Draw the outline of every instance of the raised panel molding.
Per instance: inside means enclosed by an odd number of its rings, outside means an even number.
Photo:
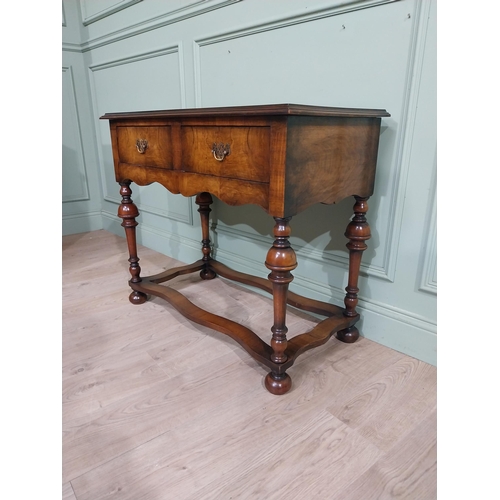
[[[372,340],[415,357],[436,366],[436,350],[435,343],[437,328],[436,323],[427,318],[407,310],[392,306],[360,295],[357,307],[361,313],[361,334]],[[337,286],[331,286],[295,272],[291,287],[294,292],[315,299],[330,302],[342,307],[346,291]],[[268,272],[262,262],[223,249],[217,248],[217,258],[236,269],[265,278]],[[364,323],[371,325],[366,330],[362,328]],[[266,239],[266,246],[269,246],[270,240]],[[299,262],[302,257],[297,253]],[[237,238],[242,239],[239,232]],[[395,329],[394,322],[399,326]],[[260,291],[249,287],[258,293]]]
[[[243,0],[202,0],[189,3],[185,6],[179,9],[173,10],[151,19],[141,22],[132,25],[86,41],[80,45],[80,50],[84,52],[110,44],[127,38],[132,37],[175,23],[233,4]]]
[[[89,66],[89,69],[93,72],[135,62],[151,58],[157,57],[174,53],[180,53],[179,45],[172,46],[156,50],[144,52],[145,53],[136,54],[122,58],[115,59],[100,63],[94,64]]]
[[[426,35],[432,0],[424,0],[415,2],[415,10],[413,17],[416,21],[413,30],[412,43],[410,48],[408,69],[406,78],[407,82],[405,94],[405,104],[403,110],[401,132],[395,156],[396,165],[400,165],[395,180],[391,197],[391,216],[388,222],[390,226],[387,245],[386,266],[388,276],[394,281],[401,229],[403,220],[404,202],[406,197],[407,181],[409,173],[414,130],[417,116],[418,100],[425,50]]]
[[[79,44],[68,42],[63,42],[62,45],[62,50],[67,52],[71,52],[82,53],[81,48]]]
[[[306,247],[294,243],[293,248],[298,257],[313,261],[323,265],[327,262],[331,265],[348,269],[349,259],[346,252],[346,257],[326,250],[318,250],[310,246]],[[217,233],[226,235],[241,239],[245,239],[258,244],[267,250],[269,246],[269,237],[260,236],[240,228],[236,230],[218,221],[216,229]],[[384,269],[373,265],[369,265],[361,263],[361,272],[367,275],[374,276],[384,279],[387,277]]]
[[[403,8],[407,6],[412,30],[408,48],[405,86],[398,82],[398,91],[404,88],[402,98],[404,102],[397,121],[398,132],[393,149],[391,145],[390,185],[384,195],[389,206],[384,205],[383,222],[389,227],[378,246],[377,265],[362,264],[362,273],[387,281],[394,281],[404,208],[408,179],[425,42],[427,21],[433,0],[409,0]],[[203,85],[202,63],[207,63],[204,47],[233,39],[250,36],[363,9],[374,8],[402,0],[331,0],[327,7],[299,13],[286,12],[287,2],[283,2],[283,16],[250,25],[250,20],[236,19],[238,26],[248,25],[238,30],[231,28],[215,33],[208,23],[197,29],[197,35],[190,34],[193,30],[187,29],[185,42],[190,44],[186,62],[191,65],[190,58],[194,55],[194,68],[188,67],[187,78],[194,74],[194,81],[188,81],[189,103],[199,107],[203,105]],[[370,339],[435,365],[436,324],[427,317],[361,296],[359,300],[359,307],[362,312],[361,331]],[[113,206],[120,203],[117,184],[111,185],[107,152],[100,147],[99,116],[93,75],[98,71],[163,55],[177,53],[179,58],[179,76],[182,106],[186,107],[186,91],[182,44],[95,64],[88,68],[97,142],[98,169],[101,176],[105,202],[102,211],[63,216],[63,223],[74,229],[76,224],[83,231],[99,229],[99,224],[122,236],[121,220],[113,213]],[[244,0],[185,0],[184,6],[120,29],[116,25],[105,35],[86,40],[82,43],[63,42],[63,51],[83,53],[239,2]],[[151,216],[140,222],[138,236],[140,243],[186,262],[194,261],[200,257],[200,243],[190,231],[186,238],[181,231],[172,230],[167,220],[165,229]],[[418,268],[411,278],[412,293],[417,289],[425,293],[416,295],[430,301],[437,292],[436,195],[435,184],[426,209],[427,228],[415,250],[421,245]],[[330,286],[327,279],[305,270],[303,274],[296,274],[292,286],[300,294],[342,305],[345,292],[336,280],[337,286]],[[349,258],[333,250],[317,250],[308,246],[303,247],[293,244],[300,261],[306,259],[314,261],[313,271],[322,263],[327,274],[346,272]],[[250,249],[239,253],[232,245],[215,248],[219,258],[229,265],[247,272],[265,277],[268,273],[264,265]],[[186,199],[186,207],[168,203],[168,209],[138,202],[140,211],[160,217],[193,225],[198,219],[192,200]],[[215,229],[214,244],[217,240],[217,233],[225,237],[234,237],[247,243],[246,248],[251,248],[251,243],[268,250],[270,243],[268,237],[227,226],[220,221]],[[66,17],[63,4],[63,26],[68,22],[71,29],[71,11],[67,8]],[[163,32],[159,32],[156,41],[158,47],[165,43],[176,43],[171,39],[162,42]],[[104,0],[102,4],[124,4],[116,0]],[[62,69],[69,75],[74,88],[73,76],[69,67]],[[89,200],[88,188],[86,196],[68,201]],[[97,51],[87,58],[93,62],[99,54]],[[87,12],[86,21],[97,12]],[[202,20],[194,20],[195,26]],[[402,66],[400,75],[406,70]]]
[[[345,2],[340,2],[337,0],[330,5],[319,9],[312,9],[305,14],[299,13],[291,14],[274,19],[251,25],[241,29],[230,31],[226,31],[206,37],[197,39],[193,41],[195,88],[195,97],[196,107],[202,107],[201,82],[200,48],[204,46],[224,42],[232,39],[245,37],[269,31],[288,27],[325,18],[391,3],[397,2],[402,0],[353,0]]]
[[[193,225],[194,221],[193,216],[192,204],[190,203],[189,198],[182,197],[184,201],[183,206],[183,211],[176,211],[171,209],[167,210],[162,210],[152,206],[142,203],[138,203],[138,207],[140,211],[167,218],[174,221],[182,222],[189,225]],[[121,201],[113,200],[110,199],[106,201],[111,201],[114,203],[121,203]]]
[[[101,210],[97,211],[91,211],[79,214],[63,215],[62,220],[62,234],[66,235],[98,230],[103,229]]]
[[[137,228],[137,235],[138,243],[147,247],[168,255],[176,259],[186,262],[193,262],[199,259],[201,254],[201,247],[199,239],[193,239],[181,234],[177,231],[172,232],[158,226],[154,226],[142,220]],[[116,215],[106,210],[102,210],[101,214],[103,223],[103,228],[121,236],[124,237],[124,232],[121,226],[121,220]]]
[[[99,4],[95,1],[91,2],[88,0],[84,0],[80,2],[82,23],[85,27],[93,23],[142,1],[143,0],[127,0],[113,1],[99,0]],[[93,4],[94,8],[95,9],[89,8],[89,4]],[[106,8],[102,9],[103,5]]]
[[[232,39],[287,27],[303,23],[352,12],[391,3],[397,2],[402,0],[360,0],[340,1],[336,0],[329,5],[320,8],[308,10],[308,13],[293,13],[244,28],[232,31],[227,31],[222,34],[209,36],[195,41],[200,45],[207,45],[213,43],[218,43]]]
[[[419,290],[435,294],[437,294],[437,237],[436,214],[434,211],[432,219],[432,223],[426,247],[421,283],[419,289]]]
[[[63,183],[62,202],[64,203],[90,200],[86,167],[77,102],[73,74],[71,66],[62,67],[63,79],[63,102],[66,101],[66,106],[63,106],[63,116],[68,122],[64,123],[63,132]],[[64,180],[70,178],[70,184]],[[71,195],[67,192],[71,190]]]
[[[414,11],[409,16],[414,20],[410,42],[404,92],[404,102],[392,169],[394,181],[390,188],[390,205],[387,223],[388,229],[381,266],[362,264],[362,272],[386,281],[394,282],[405,197],[406,183],[410,166],[410,156],[413,134],[405,134],[406,130],[414,131],[419,85],[421,76],[425,45],[425,38],[430,8],[432,0],[415,1]],[[196,107],[203,107],[201,58],[202,48],[209,45],[220,43],[233,39],[254,35],[267,31],[285,28],[299,24],[395,2],[401,0],[366,0],[343,3],[336,2],[328,7],[311,11],[306,14],[284,16],[258,24],[254,24],[235,31],[226,31],[193,41],[193,52],[195,95]],[[348,266],[348,257],[328,251],[316,252],[312,251],[309,255],[314,259],[330,261],[333,265]],[[247,233],[247,237],[257,239],[253,233]],[[227,228],[222,227],[218,230],[229,232]]]
[[[182,52],[182,43],[176,45],[157,50],[131,55],[127,57],[106,61],[89,66],[91,85],[91,90],[94,113],[97,120],[100,114],[98,108],[96,87],[93,75],[97,72],[115,67],[163,56],[171,54],[177,54],[179,65],[179,81],[181,106],[185,108],[185,82]],[[187,224],[193,225],[193,215],[191,203],[186,197],[182,211],[178,211],[171,209],[164,210],[146,204],[138,203],[139,209],[144,212]],[[103,188],[103,199],[118,206],[121,202],[118,196],[118,191],[115,184],[112,189],[108,184],[106,175],[104,170],[106,163],[102,153],[102,148],[98,148],[100,174]]]
[[[423,255],[423,263],[421,267],[421,277],[419,290],[437,295],[437,201],[436,197],[437,193],[436,176],[432,187],[432,194],[430,198],[430,206],[428,211],[429,215],[426,222],[427,233],[423,239],[423,244],[421,250],[421,255]],[[437,159],[435,154],[434,171],[436,172],[437,164]]]

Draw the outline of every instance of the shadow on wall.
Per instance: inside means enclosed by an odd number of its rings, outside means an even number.
[[[290,220],[291,234],[290,242],[293,248],[300,251],[302,255],[323,253],[328,266],[332,264],[332,258],[339,257],[342,262],[348,255],[346,244],[345,230],[353,215],[354,197],[350,196],[333,205],[316,204],[297,214]],[[371,228],[371,238],[368,242],[368,249],[363,255],[363,262],[365,266],[371,263],[381,242],[377,226],[382,222],[386,228],[389,221],[379,219],[379,209],[390,195],[394,180],[393,163],[397,125],[392,119],[388,124],[385,120],[381,124],[379,157],[374,194],[368,201],[369,209],[366,217]],[[269,246],[272,245],[274,221],[261,207],[250,205],[232,207],[214,197],[212,221],[214,227],[223,233],[226,227],[234,233],[240,233],[252,239],[252,235],[263,244],[264,239],[269,241]],[[385,219],[388,208],[384,206],[380,215]],[[246,250],[242,249],[242,255]]]
[[[308,208],[291,219],[290,226],[292,230],[291,245],[297,253],[298,268],[292,273],[296,279],[290,284],[290,290],[306,296],[329,302],[342,307],[347,281],[349,252],[346,247],[347,239],[344,234],[353,215],[354,197],[349,197],[336,204],[330,205],[318,204]],[[269,272],[264,264],[267,252],[274,240],[273,233],[274,220],[260,207],[249,205],[238,207],[231,207],[216,199],[213,222],[216,226],[213,234],[223,240],[222,244],[229,244],[233,253],[235,247],[245,263],[252,262],[255,267],[253,274],[265,277]],[[363,295],[370,293],[361,272],[359,285]],[[236,238],[242,231],[246,233],[246,238]],[[370,264],[369,259],[363,257],[363,264]],[[228,255],[224,252],[221,261]],[[215,257],[218,258],[217,245]],[[310,292],[300,288],[307,287]],[[319,291],[320,295],[312,296]]]
[[[302,253],[307,253],[308,248],[327,253],[344,253],[348,255],[346,247],[347,240],[344,233],[349,222],[353,215],[354,197],[349,197],[336,204],[332,205],[317,204],[310,207],[293,217],[290,222],[291,232],[291,245],[296,250],[300,249]],[[254,235],[269,241],[269,246],[272,246],[274,221],[263,209],[257,206],[250,205],[231,207],[214,197],[213,223],[218,227],[227,227],[245,233],[250,237]]]

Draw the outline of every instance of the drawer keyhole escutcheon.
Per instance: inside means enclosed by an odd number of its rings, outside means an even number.
[[[212,151],[214,158],[218,161],[223,161],[225,157],[229,155],[230,153],[230,146],[229,144],[219,143],[213,143],[212,147]]]
[[[148,141],[144,139],[137,139],[136,144],[137,150],[140,154],[144,154],[148,146]]]

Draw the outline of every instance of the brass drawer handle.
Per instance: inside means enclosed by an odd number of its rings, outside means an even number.
[[[225,157],[230,155],[230,146],[229,144],[217,143],[213,143],[212,147],[212,151],[214,158],[218,161],[223,161]]]
[[[148,146],[148,141],[143,139],[137,139],[136,144],[137,151],[141,154],[144,154]]]

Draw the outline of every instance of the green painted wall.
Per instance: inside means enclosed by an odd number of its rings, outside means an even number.
[[[327,0],[239,0],[171,1],[63,0],[63,232],[67,234],[103,228],[123,235],[116,213],[120,200],[113,172],[108,123],[97,118],[106,112],[287,102],[333,106],[386,108],[392,116],[383,120],[375,191],[368,214],[373,236],[364,257],[360,285],[361,332],[364,336],[435,365],[436,359],[436,3],[431,0]],[[342,305],[347,278],[347,252],[343,233],[351,215],[353,200],[345,200],[335,206],[314,206],[292,219],[292,243],[300,259],[291,288],[300,293]],[[199,258],[200,228],[194,200],[169,194],[159,185],[133,188],[133,197],[141,212],[138,234],[140,243],[186,262]],[[213,213],[213,238],[218,258],[235,268],[264,276],[268,275],[263,263],[271,241],[273,222],[258,206],[230,207],[216,200]]]

